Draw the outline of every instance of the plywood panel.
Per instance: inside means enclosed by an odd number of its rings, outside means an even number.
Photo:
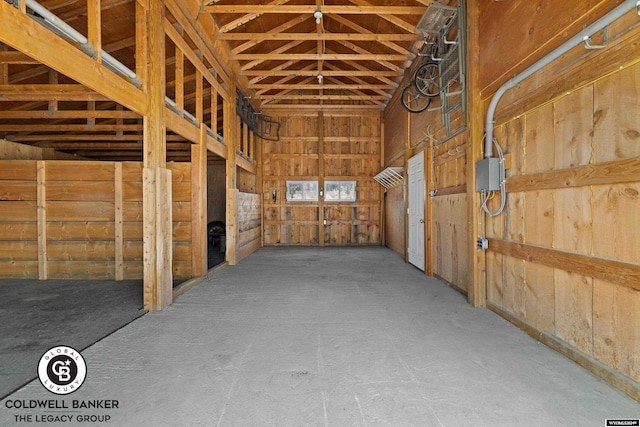
[[[553,243],[553,236],[555,211],[554,206],[554,192],[548,191],[533,191],[525,193],[525,198],[526,210],[524,214],[524,242],[530,244],[548,247],[552,247]]]
[[[487,301],[499,307],[503,307],[504,281],[504,270],[503,268],[504,256],[491,251],[486,253],[486,267],[487,273],[486,277],[487,295]]]
[[[594,356],[604,363],[636,381],[640,381],[640,291],[627,288],[599,280],[595,280],[593,286],[594,297],[593,301],[593,316]]]

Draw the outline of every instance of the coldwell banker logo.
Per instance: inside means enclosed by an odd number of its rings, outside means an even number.
[[[85,380],[87,371],[86,363],[82,355],[76,350],[70,347],[64,346],[58,346],[50,349],[45,352],[40,359],[38,366],[38,376],[41,383],[46,389],[55,394],[60,395],[67,395],[79,389]]]

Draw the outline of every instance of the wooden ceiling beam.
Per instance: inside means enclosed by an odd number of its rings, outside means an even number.
[[[107,101],[109,98],[82,85],[76,84],[37,84],[35,85],[0,85],[0,101],[48,101],[52,100],[67,101],[87,101],[91,100],[98,101]]]
[[[0,63],[9,64],[21,64],[28,65],[39,64],[39,62],[25,54],[21,52],[17,51],[0,51]]]
[[[218,34],[217,38],[221,40],[251,40],[259,42],[270,40],[302,40],[306,41],[311,40],[343,40],[368,41],[376,42],[383,41],[413,41],[421,39],[418,34],[400,33],[376,34],[372,32],[362,33],[328,33],[326,32],[318,34],[317,32],[307,33],[299,33],[273,32],[271,31],[266,33],[226,33]],[[240,48],[234,48],[231,52],[238,53]],[[247,50],[245,47],[239,51]]]
[[[314,69],[307,70],[287,69],[272,70],[247,70],[242,72],[241,75],[252,76],[274,77],[277,76],[289,77],[312,76],[317,76],[318,72]],[[323,70],[322,72],[323,76],[358,76],[381,77],[392,77],[397,75],[397,72],[393,71],[377,71],[365,69],[361,70]]]
[[[333,16],[332,19],[341,24],[357,32],[371,37],[376,36],[374,32],[355,23],[347,18],[340,16]],[[376,40],[381,44],[392,50],[394,50],[402,54],[409,54],[410,52],[406,49],[390,40]],[[409,41],[416,41],[421,39],[421,34],[415,33],[398,34],[398,36],[406,36],[410,37]],[[344,38],[340,39],[336,39],[339,41],[350,40],[360,41],[356,38]],[[404,39],[398,39],[395,41],[404,41]]]
[[[308,17],[303,16],[299,16],[265,33],[257,33],[256,35],[263,37],[249,38],[238,39],[241,40],[251,40],[232,49],[230,53],[235,54],[240,53],[248,49],[268,40],[277,40],[278,36],[290,28],[291,28],[308,19]],[[226,40],[223,36],[230,34],[236,34],[241,35],[244,33],[217,33],[217,39]],[[295,40],[293,39],[281,39],[284,40]],[[283,34],[289,34],[288,32]]]
[[[239,18],[220,27],[220,33],[228,32],[245,24],[261,16],[264,13],[255,13],[255,6],[250,6],[248,11],[242,12],[246,14]],[[275,0],[270,3],[264,6],[269,7],[278,6],[287,4],[290,0]],[[207,13],[203,9],[201,12]]]
[[[261,96],[261,99],[270,100],[359,100],[378,101],[386,99],[387,97],[380,95],[330,95],[326,94],[318,95],[308,94],[310,95],[298,94],[300,95],[265,95]]]
[[[141,118],[141,116],[134,112],[130,111],[97,110],[93,111],[79,110],[57,110],[52,114],[47,111],[38,110],[20,111],[9,110],[7,111],[0,111],[0,119],[11,119],[15,120],[32,119],[104,119],[108,118],[135,119]]]
[[[410,33],[417,33],[418,31],[413,24],[408,23],[394,15],[398,14],[391,14],[387,13],[385,14],[379,14],[380,18],[385,20]],[[371,5],[368,1],[364,0],[350,0],[351,3],[353,3],[359,7],[377,7]],[[423,15],[426,10],[426,7],[416,7],[416,9],[422,10],[416,15]],[[386,8],[388,6],[381,6],[382,8]]]
[[[315,61],[319,60],[330,61],[375,61],[381,63],[389,61],[405,61],[411,59],[405,55],[389,54],[354,54],[350,53],[346,54],[342,53],[328,54],[316,54],[268,53],[264,54],[243,54],[233,55],[231,59],[242,61],[246,60],[251,61],[258,60],[265,61],[269,60],[276,61],[294,60],[301,61]]]
[[[266,55],[268,59],[257,59],[251,60],[247,63],[240,65],[240,71],[248,70],[261,64],[270,59],[269,56],[271,55]],[[301,41],[293,41],[285,45],[278,48],[272,52],[272,55],[282,54],[282,53],[287,51],[293,48],[298,46],[304,42]],[[298,61],[298,60],[292,57],[292,60]]]
[[[68,134],[64,134],[60,135],[19,135],[11,136],[8,140],[16,142],[43,142],[41,143],[52,141],[139,141],[141,142],[143,138],[143,134],[121,135],[120,136],[113,134],[92,134],[88,135]],[[177,135],[167,135],[166,137],[167,141],[185,141],[184,137]]]
[[[0,124],[0,132],[113,132],[121,131],[128,132],[138,132],[142,131],[142,125],[135,124],[127,125],[119,125],[111,124],[105,125],[101,124],[92,126],[88,124]]]
[[[314,13],[319,9],[316,5],[295,5],[273,4],[266,5],[215,5],[205,6],[201,9],[203,13],[222,14],[249,14],[253,15],[270,14],[307,14],[312,18]],[[355,14],[378,15],[416,15],[420,16],[425,12],[425,8],[421,6],[386,6],[356,5],[352,6],[348,5],[322,5],[319,10],[324,14]]]
[[[326,90],[352,90],[356,89],[367,90],[383,90],[388,88],[388,86],[380,84],[379,85],[373,84],[347,84],[343,83],[333,84],[324,84],[320,85],[316,82],[315,84],[303,84],[299,83],[289,84],[257,84],[252,86],[252,88],[257,89],[272,90],[279,89],[294,89],[298,90],[309,89],[318,89],[322,88]]]

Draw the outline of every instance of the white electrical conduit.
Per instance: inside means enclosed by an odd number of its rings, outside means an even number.
[[[493,157],[493,142],[494,119],[495,111],[498,103],[502,96],[510,89],[516,86],[525,79],[541,69],[574,47],[588,39],[592,35],[596,33],[615,21],[634,8],[638,9],[640,15],[640,0],[625,0],[622,4],[598,20],[564,43],[539,61],[508,81],[497,90],[492,99],[488,108],[486,120],[486,131],[484,149],[484,157],[489,158]]]

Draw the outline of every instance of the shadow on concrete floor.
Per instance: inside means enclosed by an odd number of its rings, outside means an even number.
[[[0,396],[6,396],[37,377],[37,367],[40,357],[50,348],[60,345],[68,346],[81,351],[144,314],[142,295],[142,280],[121,281],[49,280],[45,281],[33,280],[10,280],[0,281],[0,386]]]

